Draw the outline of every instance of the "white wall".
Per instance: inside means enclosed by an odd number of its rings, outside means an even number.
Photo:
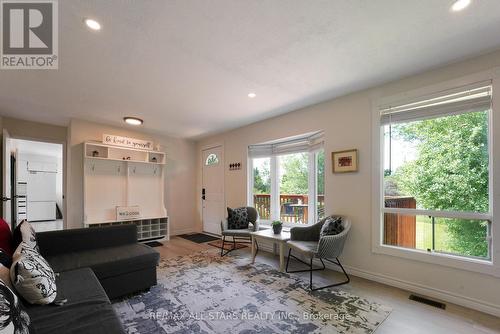
[[[127,128],[118,128],[106,125],[74,119],[70,122],[68,138],[68,169],[69,173],[68,180],[68,195],[67,199],[68,211],[67,228],[78,228],[83,227],[83,141],[102,141],[103,133],[149,140],[161,145],[161,150],[167,153],[166,171],[165,204],[170,221],[170,231],[172,235],[192,232],[196,227],[195,205],[194,207],[196,183],[195,177],[196,173],[196,146],[194,142],[188,140],[147,134]]]
[[[500,315],[500,279],[488,275],[384,255],[372,253],[372,148],[372,102],[380,98],[435,84],[495,67],[500,65],[500,51],[402,80],[339,98],[204,139],[198,141],[197,180],[198,193],[201,188],[201,148],[215,143],[223,143],[225,150],[225,161],[242,161],[244,165],[240,171],[229,171],[225,167],[225,194],[228,207],[245,206],[247,191],[247,145],[319,130],[325,130],[325,151],[328,158],[331,151],[355,148],[359,149],[359,172],[339,175],[331,173],[331,160],[326,158],[325,174],[326,212],[348,215],[353,223],[352,231],[342,258],[349,269],[354,274],[394,285],[492,313]],[[196,201],[198,229],[201,229],[201,208],[200,201]],[[500,189],[500,183],[496,182],[496,194]],[[494,115],[500,114],[500,110],[494,109]],[[495,116],[494,121],[498,124],[499,118]],[[500,252],[496,250],[497,257]]]

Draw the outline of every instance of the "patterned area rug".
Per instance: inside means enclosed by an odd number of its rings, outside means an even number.
[[[249,259],[233,255],[220,258],[215,251],[207,251],[161,262],[158,271],[158,285],[152,287],[150,291],[115,303],[114,307],[128,333],[238,333],[242,334],[259,333],[372,333],[390,315],[390,308],[359,297],[338,289],[328,289],[311,293],[307,289],[307,282],[292,274],[281,273],[271,266],[263,263],[249,264]]]

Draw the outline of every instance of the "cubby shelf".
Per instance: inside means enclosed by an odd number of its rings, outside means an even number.
[[[86,142],[83,149],[84,177],[84,225],[89,228],[101,226],[132,224],[137,225],[138,239],[142,241],[148,240],[169,238],[169,222],[164,203],[166,153],[157,151],[142,150],[113,146],[96,142]],[[141,218],[124,221],[117,220],[117,207],[129,207],[136,206],[140,208]]]
[[[100,143],[88,142],[85,143],[84,154],[85,158],[90,159],[104,160],[133,162],[158,164],[162,165],[166,163],[166,153],[158,151],[141,150],[130,148],[118,147]]]
[[[142,219],[126,221],[121,221],[94,223],[89,223],[87,224],[89,228],[99,227],[104,226],[110,226],[131,224],[135,224],[137,227],[137,237],[139,241],[156,240],[166,238],[168,239],[169,233],[169,226],[168,217],[162,217],[160,218]]]

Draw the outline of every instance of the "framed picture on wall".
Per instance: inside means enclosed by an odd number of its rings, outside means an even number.
[[[358,149],[351,149],[342,151],[332,152],[332,165],[333,173],[355,172],[358,171]]]

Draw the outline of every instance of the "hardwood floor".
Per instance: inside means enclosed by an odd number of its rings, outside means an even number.
[[[393,307],[393,312],[379,328],[375,333],[394,334],[432,333],[447,334],[467,334],[476,333],[483,334],[500,333],[500,318],[492,316],[456,305],[447,303],[446,311],[408,300],[409,292],[403,290],[356,277],[351,276],[351,283],[340,288],[354,294]],[[164,246],[155,248],[160,252],[160,256],[165,259],[186,255],[215,248],[207,244],[199,244],[174,236],[170,241],[164,242]],[[314,280],[320,284],[330,282],[336,279],[342,279],[339,273],[329,270],[314,273]],[[278,267],[279,263],[279,257],[267,252],[260,251],[256,260]],[[244,248],[233,252],[250,257],[250,248]],[[303,277],[306,281],[308,273],[303,273]]]

